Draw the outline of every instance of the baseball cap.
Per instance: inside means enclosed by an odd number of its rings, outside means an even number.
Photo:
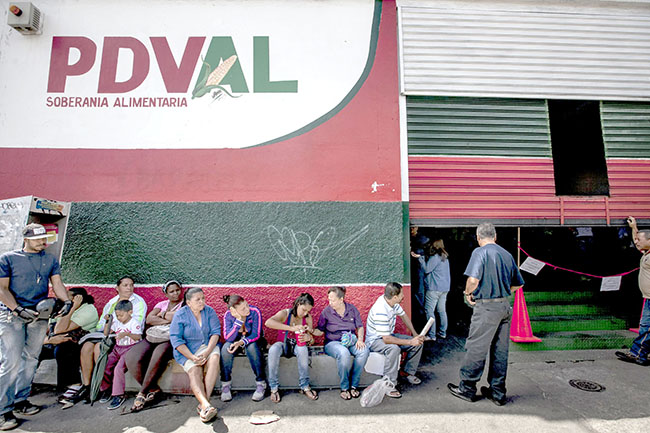
[[[39,224],[31,223],[26,226],[23,230],[23,237],[26,239],[40,239],[49,237],[44,226]]]

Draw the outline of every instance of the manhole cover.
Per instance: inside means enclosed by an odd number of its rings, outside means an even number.
[[[605,387],[597,383],[591,381],[581,380],[574,380],[569,380],[569,384],[574,387],[583,391],[592,392],[601,392],[605,390]]]

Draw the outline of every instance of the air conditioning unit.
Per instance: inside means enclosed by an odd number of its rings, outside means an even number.
[[[27,35],[41,34],[42,32],[43,22],[44,16],[39,9],[30,2],[10,2],[7,23],[12,27],[22,34]]]

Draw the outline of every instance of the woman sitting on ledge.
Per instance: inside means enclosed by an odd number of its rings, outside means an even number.
[[[134,413],[143,409],[146,404],[150,404],[157,398],[161,391],[157,384],[173,354],[173,350],[169,338],[165,341],[155,339],[147,334],[142,340],[129,350],[125,357],[127,369],[141,386],[140,390],[136,397],[131,409]],[[146,317],[146,324],[150,327],[168,331],[176,311],[182,307],[183,292],[181,284],[176,281],[169,281],[161,288],[167,299],[156,304],[154,308]]]
[[[314,304],[314,298],[308,293],[303,293],[294,301],[292,309],[283,309],[267,320],[265,326],[282,332],[278,332],[279,340],[270,347],[268,355],[269,384],[271,393],[270,398],[275,403],[279,403],[281,399],[278,389],[279,384],[278,372],[281,355],[288,358],[297,356],[300,392],[312,400],[318,400],[318,394],[311,389],[309,381],[309,350],[308,346],[314,342],[313,332],[313,319],[310,312]],[[318,335],[322,335],[321,331],[316,331]]]
[[[232,380],[231,375],[235,353],[240,349],[244,351],[255,375],[256,389],[252,397],[252,401],[261,401],[264,397],[266,386],[260,341],[265,341],[262,337],[262,319],[260,310],[256,307],[248,305],[244,298],[238,295],[227,295],[222,298],[229,308],[224,317],[224,336],[225,342],[221,351],[223,365],[222,378],[222,387],[221,400],[225,402],[232,400],[231,387]]]
[[[206,305],[203,291],[199,288],[192,288],[185,291],[185,305],[175,313],[170,326],[170,342],[174,349],[174,358],[188,374],[192,391],[199,403],[197,410],[202,421],[207,423],[217,417],[217,409],[212,406],[209,400],[215,386],[219,371],[220,349],[219,341],[220,335],[220,324],[216,312],[211,307]]]
[[[107,315],[112,315],[114,323],[118,321],[114,311],[118,301],[127,300],[131,302],[133,307],[132,317],[144,326],[147,309],[146,303],[142,297],[134,293],[134,282],[132,278],[126,276],[119,279],[116,287],[117,295],[109,300],[103,309],[95,330],[99,333],[103,331]],[[94,365],[98,355],[95,350],[95,347],[101,338],[86,340],[81,347],[80,354],[82,385],[77,394],[71,398],[74,402],[82,396],[87,395],[91,380]],[[105,395],[101,401],[105,402],[108,397]]]

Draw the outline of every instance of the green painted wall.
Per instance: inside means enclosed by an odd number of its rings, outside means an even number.
[[[139,284],[158,284],[174,277],[188,284],[315,284],[405,281],[403,250],[403,203],[335,202],[282,203],[83,203],[73,203],[62,260],[64,282],[106,284],[113,283],[123,274],[133,275]]]

